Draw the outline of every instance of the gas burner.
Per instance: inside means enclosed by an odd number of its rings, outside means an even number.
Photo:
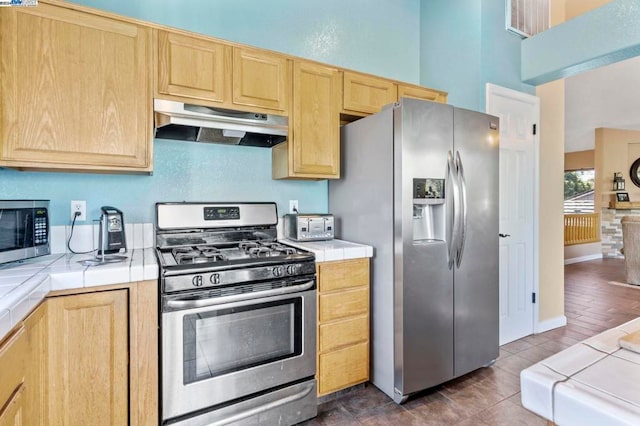
[[[271,249],[272,251],[281,253],[285,255],[291,255],[297,253],[296,249],[284,245],[276,242],[264,242],[266,243],[262,243],[262,245]]]
[[[253,257],[268,257],[272,255],[273,255],[273,251],[270,248],[266,247],[261,247],[255,246],[257,247],[253,247],[246,249],[249,254]]]
[[[207,263],[228,260],[216,247],[183,247],[173,249],[172,253],[175,259],[178,264],[197,263]]]
[[[240,242],[238,245],[238,246],[241,250],[246,251],[248,252],[250,249],[254,249],[259,247],[259,244],[255,242],[245,241],[247,242]]]

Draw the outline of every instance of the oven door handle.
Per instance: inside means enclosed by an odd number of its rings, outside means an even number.
[[[281,295],[300,292],[311,289],[315,284],[315,280],[311,280],[302,284],[281,288],[250,293],[202,299],[179,299],[166,301],[167,307],[177,310],[181,310],[211,306],[254,299]]]

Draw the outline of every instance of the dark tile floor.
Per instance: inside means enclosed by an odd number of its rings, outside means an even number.
[[[529,336],[501,347],[499,359],[492,367],[482,369],[414,396],[400,407],[371,384],[361,386],[343,394],[338,398],[321,404],[316,418],[304,423],[306,425],[494,425],[546,425],[546,421],[523,408],[520,402],[519,372],[523,369],[586,338],[640,316],[640,289],[611,285],[609,281],[624,282],[624,264],[622,260],[604,259],[565,266],[565,314],[569,320],[567,326],[540,334]]]

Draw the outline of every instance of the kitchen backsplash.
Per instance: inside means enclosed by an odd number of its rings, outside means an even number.
[[[155,248],[155,228],[153,223],[125,223],[126,246],[128,250],[135,249]],[[75,252],[85,252],[93,250],[98,246],[98,238],[99,226],[97,223],[88,225],[76,225],[73,230],[73,234],[70,244],[71,249]],[[51,253],[70,253],[67,244],[71,230],[71,225],[67,226],[51,226]],[[283,222],[281,216],[277,225],[277,236],[279,239],[283,238]]]
[[[151,223],[138,223],[132,224],[125,224],[126,245],[128,250],[150,248],[155,247],[155,236],[154,225]],[[99,223],[88,225],[76,225],[73,230],[73,234],[70,243],[71,249],[75,252],[85,252],[93,250],[98,246],[98,241]],[[51,249],[52,253],[70,253],[67,244],[71,230],[71,226],[51,226]]]

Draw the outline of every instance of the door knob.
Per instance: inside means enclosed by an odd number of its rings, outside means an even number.
[[[499,237],[502,238],[510,237],[510,234],[507,234],[499,233]]]

